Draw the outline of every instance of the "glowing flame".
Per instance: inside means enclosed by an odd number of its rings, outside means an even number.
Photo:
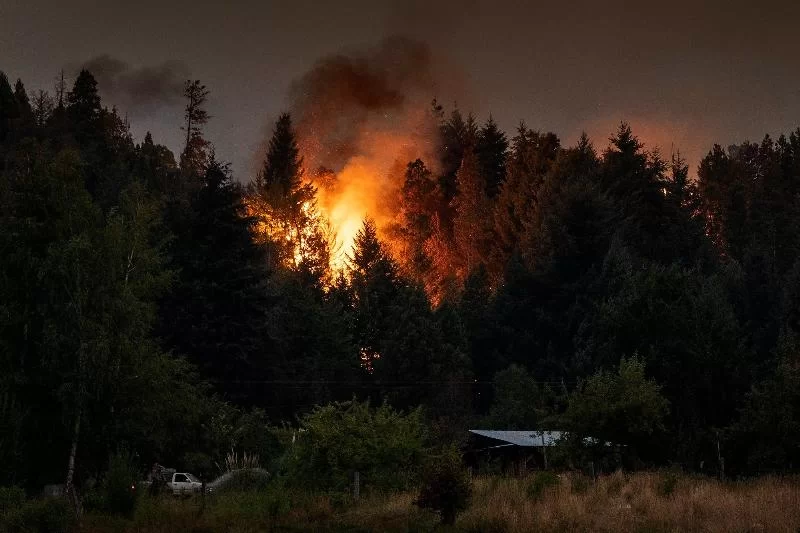
[[[374,218],[382,212],[379,208],[381,194],[387,194],[380,191],[380,172],[365,158],[355,157],[336,176],[336,181],[331,185],[318,187],[318,202],[321,213],[330,223],[335,234],[335,243],[331,243],[331,263],[334,270],[342,271],[347,267],[348,257],[352,257],[355,239],[364,219],[368,216]]]

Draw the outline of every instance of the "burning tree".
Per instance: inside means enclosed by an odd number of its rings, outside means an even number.
[[[327,222],[321,215],[316,204],[316,188],[303,180],[303,160],[299,153],[290,115],[282,114],[276,123],[262,170],[248,186],[247,211],[255,220],[254,231],[256,240],[266,248],[269,268],[281,267],[293,269],[305,269],[319,279],[329,276],[331,231]]]

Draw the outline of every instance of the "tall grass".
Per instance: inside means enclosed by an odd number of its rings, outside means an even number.
[[[475,481],[473,505],[459,520],[460,529],[468,530],[489,529],[508,532],[541,531],[698,531],[712,532],[797,531],[800,526],[800,485],[797,480],[767,478],[741,483],[721,483],[714,480],[676,476],[670,473],[640,473],[629,475],[619,472],[591,481],[564,475],[558,484],[535,498],[530,497],[530,481],[517,479],[480,478]]]
[[[678,531],[727,532],[796,532],[800,530],[800,479],[768,477],[741,483],[723,483],[710,479],[678,475],[672,472],[626,474],[619,472],[594,480],[576,475],[546,476],[534,474],[526,478],[480,477],[473,481],[473,495],[471,507],[459,516],[453,528],[438,528],[438,516],[413,505],[418,493],[368,494],[357,502],[345,494],[318,494],[291,489],[276,483],[259,490],[227,493],[210,498],[201,513],[199,500],[179,500],[167,497],[153,499],[143,498],[132,521],[99,515],[86,517],[81,531],[169,532],[173,531],[211,532],[304,531],[397,532],[420,531],[463,531],[489,533],[585,531],[673,532]]]

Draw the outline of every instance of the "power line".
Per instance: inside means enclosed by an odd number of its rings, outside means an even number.
[[[262,384],[285,385],[347,385],[370,386],[405,386],[428,385],[496,385],[495,381],[481,381],[475,380],[459,381],[437,380],[393,381],[379,381],[369,382],[353,380],[344,381],[334,380],[227,380],[211,379],[210,383],[229,384]],[[550,381],[532,381],[528,382],[540,385],[549,385],[576,384],[579,380],[554,380]]]

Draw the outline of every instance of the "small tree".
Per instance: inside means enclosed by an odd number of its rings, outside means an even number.
[[[519,430],[540,429],[554,410],[555,396],[553,392],[547,385],[539,386],[535,378],[523,367],[516,365],[511,365],[506,369],[495,374],[494,380],[495,398],[488,416],[485,421],[488,426],[500,430]]]
[[[319,407],[301,419],[301,432],[289,453],[287,466],[290,479],[296,480],[314,488],[324,490],[343,490],[350,486],[353,472],[359,472],[365,486],[388,490],[406,489],[418,480],[418,468],[423,453],[424,427],[420,409],[404,414],[397,411],[385,404],[377,408],[371,408],[368,402],[362,403],[354,400]]]
[[[134,512],[137,501],[135,486],[137,479],[137,471],[131,454],[126,451],[121,451],[112,455],[109,462],[109,468],[104,483],[105,503],[108,511],[130,517]]]
[[[420,494],[415,503],[420,507],[433,510],[439,513],[443,525],[453,525],[458,512],[468,508],[472,490],[469,475],[463,467],[459,453],[456,448],[452,447],[445,450],[443,454],[430,459],[423,473],[423,480]]]
[[[664,429],[663,421],[668,411],[668,401],[661,395],[659,385],[645,377],[644,363],[634,357],[629,359],[622,358],[617,372],[599,372],[590,377],[571,394],[567,410],[564,417],[574,445],[581,447],[587,442],[591,442],[595,452],[603,452],[612,444],[628,445],[632,454],[645,448],[646,442],[653,434]]]

